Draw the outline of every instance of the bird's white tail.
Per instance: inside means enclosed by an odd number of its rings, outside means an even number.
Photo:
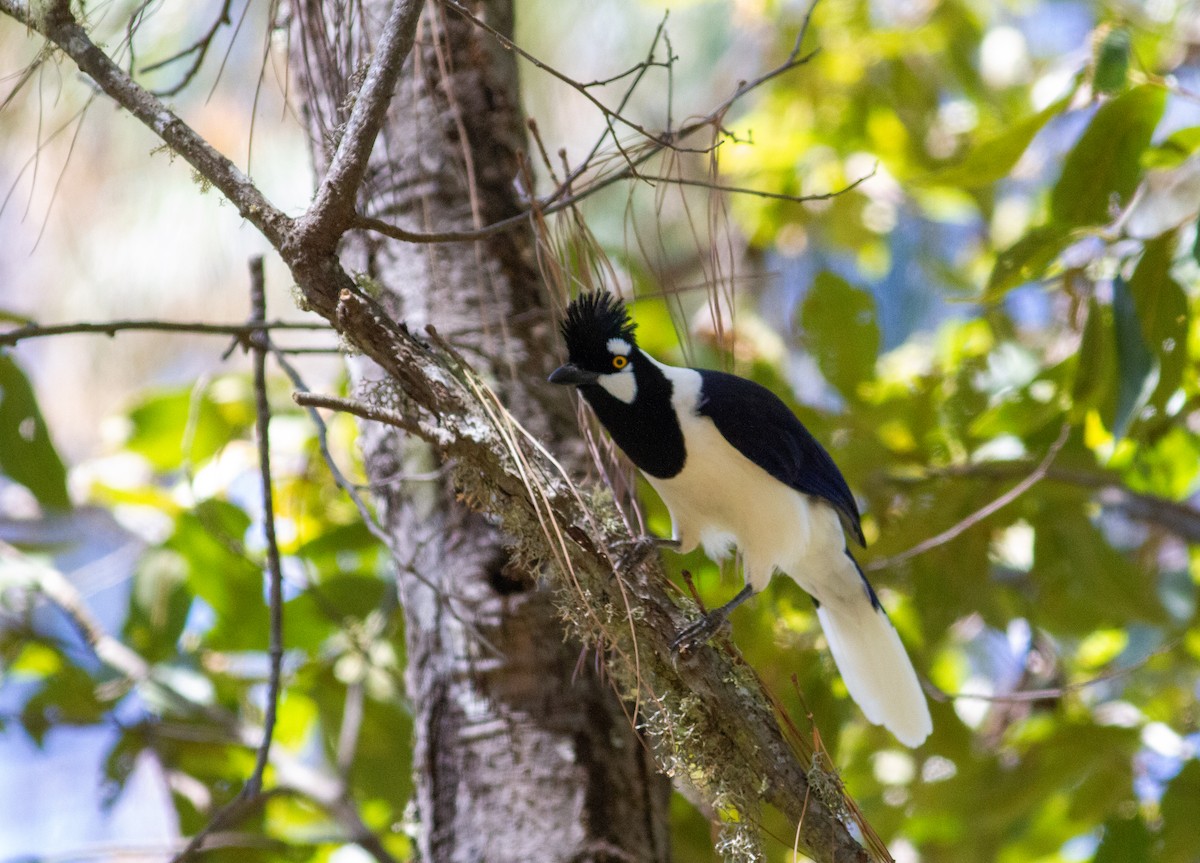
[[[819,605],[817,613],[834,659],[850,694],[871,723],[885,726],[900,741],[911,748],[920,745],[932,731],[932,722],[927,703],[910,659],[894,627],[884,612],[874,607],[864,594],[861,602]]]

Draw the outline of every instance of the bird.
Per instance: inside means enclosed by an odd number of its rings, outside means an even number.
[[[848,691],[870,723],[886,727],[903,745],[918,747],[932,731],[932,720],[917,674],[893,624],[849,548],[847,537],[865,547],[858,504],[831,456],[779,397],[762,385],[730,373],[666,365],[640,349],[626,303],[606,290],[582,293],[569,303],[561,328],[569,360],[549,375],[549,383],[575,387],[613,440],[639,470],[666,505],[672,521],[672,539],[649,539],[685,554],[700,546],[712,560],[724,560],[735,546],[741,555],[745,586],[730,602],[704,615],[679,633],[671,647],[681,653],[702,645],[720,630],[732,610],[768,585],[776,570],[789,576],[811,596],[829,648]]]

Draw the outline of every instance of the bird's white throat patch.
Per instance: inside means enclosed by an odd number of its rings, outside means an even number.
[[[625,369],[619,372],[599,375],[598,384],[615,398],[627,404],[631,404],[637,397],[637,384],[632,365],[628,365]],[[612,339],[610,343],[620,340]]]
[[[615,355],[628,356],[632,349],[632,344],[621,338],[614,337],[607,341],[606,346],[609,352]]]

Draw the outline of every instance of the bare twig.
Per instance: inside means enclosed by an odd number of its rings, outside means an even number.
[[[475,15],[455,0],[442,0],[442,4],[492,36],[506,49],[514,52],[537,68],[549,74],[581,94],[609,121],[616,121],[626,126],[645,138],[663,147],[678,148],[677,140],[669,134],[657,135],[636,122],[625,117],[615,110],[608,107],[591,93],[589,87],[579,82],[524,50],[505,35]]]
[[[159,97],[168,97],[178,94],[191,82],[199,71],[214,40],[217,33],[221,27],[230,23],[230,8],[233,0],[223,0],[222,6],[217,16],[206,32],[191,45],[164,59],[142,67],[140,71],[144,74],[158,70],[188,57],[193,56],[191,64],[176,84],[168,88],[154,91]],[[129,40],[132,42],[132,33]]]
[[[828,200],[851,191],[876,175],[877,167],[869,173],[832,192],[803,195],[795,195],[721,184],[713,181],[666,176],[653,176],[641,174],[634,174],[638,179],[654,183],[705,188],[715,192],[743,195],[797,203],[802,203]]]
[[[241,170],[196,132],[158,98],[132,80],[129,75],[92,41],[82,26],[71,16],[68,2],[57,0],[39,14],[33,14],[28,5],[17,0],[0,0],[0,11],[44,36],[60,48],[110,97],[144,124],[210,182],[277,248],[284,243],[292,221],[268,200]]]
[[[1042,481],[1094,490],[1097,494],[1097,500],[1102,506],[1123,512],[1129,518],[1159,527],[1190,543],[1200,542],[1200,511],[1188,504],[1128,489],[1116,475],[1099,471],[1051,465],[1045,473]],[[1004,462],[990,462],[957,466],[933,471],[919,477],[890,477],[888,481],[897,484],[908,484],[944,478],[983,479],[1007,479],[1026,475],[1034,466],[1028,459]]]
[[[1171,652],[1178,644],[1177,640],[1160,647],[1128,665],[1113,669],[1085,680],[1069,683],[1056,687],[1027,690],[1020,690],[999,694],[988,694],[964,692],[956,693],[948,693],[926,681],[925,689],[934,700],[942,703],[959,700],[974,700],[992,703],[1018,703],[1060,698],[1067,694],[1126,676],[1143,667],[1156,657]]]
[[[246,784],[253,795],[261,790],[263,772],[267,763],[276,720],[280,686],[283,651],[283,612],[281,563],[275,528],[274,501],[271,473],[269,435],[270,413],[266,381],[266,361],[269,348],[266,331],[260,328],[252,336],[256,422],[263,514],[263,523],[269,579],[270,638],[269,649],[270,668],[264,722],[263,742],[258,751],[253,774]],[[263,258],[257,255],[250,261],[251,283],[252,322],[260,325],[266,321],[266,309]]]
[[[326,331],[330,329],[328,322],[312,323],[275,321],[259,324],[215,324],[200,322],[180,322],[151,319],[102,322],[80,322],[50,325],[28,324],[0,333],[0,346],[11,346],[26,340],[69,334],[94,334],[114,336],[119,332],[134,331],[178,332],[205,335],[217,335],[234,336],[240,341],[244,341],[255,332],[277,330]]]
[[[394,411],[351,399],[310,392],[297,391],[293,393],[293,399],[297,404],[305,407],[322,408],[343,412],[365,419],[379,422],[408,431],[423,437],[428,437],[417,423]]]
[[[908,550],[889,557],[870,561],[865,568],[869,571],[878,571],[908,560],[952,540],[1018,498],[1044,478],[1052,463],[1067,441],[1071,428],[1070,424],[1066,423],[1040,463],[1029,475],[1006,492],[961,520],[950,528],[917,544]]]
[[[535,213],[544,216],[569,208],[615,183],[638,177],[637,168],[666,149],[682,151],[678,143],[703,129],[717,126],[733,104],[754,90],[777,77],[805,64],[815,55],[815,51],[802,55],[800,51],[812,14],[810,9],[792,50],[784,63],[747,82],[741,82],[734,92],[707,115],[685,125],[676,131],[657,135],[648,132],[639,125],[620,118],[623,123],[644,136],[645,143],[635,149],[621,147],[610,124],[620,113],[605,106],[587,91],[587,87],[522,52],[505,37],[452,0],[447,5],[493,35],[507,47],[520,53],[536,65],[581,91],[606,117],[609,127],[585,159],[551,193],[533,201],[524,212],[475,229],[440,231],[416,231],[403,228],[369,215],[355,214],[352,227],[373,231],[389,238],[416,243],[442,243],[471,242],[526,224]],[[607,176],[592,180],[577,191],[573,190],[580,177],[591,169],[600,145],[611,133],[624,158],[625,165]],[[839,192],[813,197],[804,196],[798,200],[821,200],[848,191],[864,181],[864,176]],[[653,64],[649,58],[642,65],[636,81]],[[661,23],[651,48],[651,59],[663,27]],[[728,190],[758,195],[756,191],[732,188]],[[621,103],[622,110],[632,92],[628,91]],[[712,148],[698,148],[694,152],[707,152]]]
[[[365,527],[385,548],[397,566],[402,567],[437,596],[446,601],[449,614],[462,624],[480,643],[494,653],[498,653],[497,648],[469,621],[462,616],[455,606],[462,598],[446,592],[422,573],[412,570],[402,559],[391,536],[379,522],[359,493],[359,488],[344,475],[332,453],[328,441],[328,429],[317,408],[322,407],[342,411],[344,405],[353,404],[365,410],[371,408],[364,403],[313,394],[294,367],[274,348],[276,361],[288,376],[296,389],[292,398],[307,411],[317,433],[318,448],[335,484],[345,492],[357,509]],[[400,418],[398,414],[388,413],[388,417],[393,420]],[[368,418],[349,410],[344,410],[353,415]],[[395,424],[386,420],[378,420],[387,424]]]
[[[261,256],[251,259],[251,324],[255,326],[250,336],[253,355],[257,442],[263,510],[263,526],[266,543],[270,621],[268,688],[261,741],[257,748],[254,769],[237,795],[213,815],[203,829],[196,833],[173,859],[171,863],[185,863],[199,853],[211,833],[238,821],[256,806],[262,793],[263,776],[268,763],[277,715],[283,651],[282,578],[280,559],[276,538],[270,460],[269,433],[270,409],[267,397],[265,367],[268,350],[267,334],[261,327],[265,320],[265,298],[263,260]]]

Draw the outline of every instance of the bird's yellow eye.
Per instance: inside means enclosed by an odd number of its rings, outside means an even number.
[[[620,355],[613,356],[612,364],[615,369],[623,369],[628,363],[627,357]]]

